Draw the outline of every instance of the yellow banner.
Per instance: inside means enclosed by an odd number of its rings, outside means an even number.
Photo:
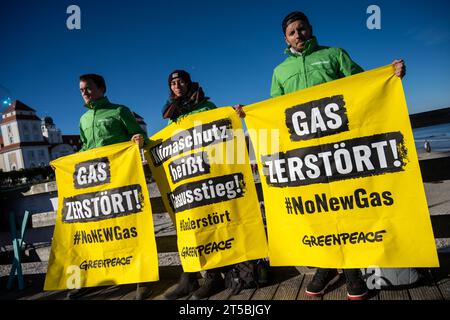
[[[191,115],[171,124],[151,137],[149,147],[145,153],[153,175],[156,181],[166,208],[176,225],[178,248],[184,272],[194,272],[233,264],[248,260],[262,258],[267,256],[266,236],[249,161],[241,120],[237,116],[232,108],[227,107]]]
[[[154,281],[158,281],[158,261],[149,196],[140,157],[139,148],[132,142],[125,142],[67,156],[51,162],[52,166],[56,168],[56,180],[58,188],[58,209],[48,269],[43,290],[55,290]]]
[[[409,118],[401,81],[394,73],[392,65],[380,68],[245,107],[247,125],[252,143],[255,147],[264,196],[267,220],[270,264],[277,266],[301,265],[328,268],[361,268],[370,266],[387,267],[438,267],[437,254]]]

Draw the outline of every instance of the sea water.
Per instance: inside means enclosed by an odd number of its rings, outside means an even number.
[[[431,150],[431,152],[450,152],[450,123],[444,123],[446,124],[441,124],[424,127],[413,129],[413,134],[417,151],[418,153],[422,153],[426,152],[425,147],[424,149],[425,142],[428,142]]]

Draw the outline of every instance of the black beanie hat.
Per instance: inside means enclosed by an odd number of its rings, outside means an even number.
[[[282,23],[283,34],[285,34],[287,26],[293,22],[299,20],[306,22],[309,26],[310,25],[309,21],[307,17],[304,13],[299,11],[289,13],[283,20]]]
[[[177,78],[180,78],[184,80],[185,82],[190,83],[192,82],[190,77],[189,73],[183,70],[176,70],[171,73],[170,74],[168,79],[169,89],[170,87],[171,81]]]

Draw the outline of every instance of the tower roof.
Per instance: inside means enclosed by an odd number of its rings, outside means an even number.
[[[22,102],[18,100],[14,100],[12,103],[3,113],[8,113],[16,110],[29,111],[35,112],[37,111],[33,109]]]
[[[54,123],[53,119],[49,116],[45,116],[42,120],[42,124],[47,125],[54,125]]]

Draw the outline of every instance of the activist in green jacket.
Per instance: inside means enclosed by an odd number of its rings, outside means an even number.
[[[109,145],[121,142],[130,141],[134,134],[140,134],[146,136],[145,131],[140,127],[130,110],[125,106],[111,103],[106,96],[102,98],[92,101],[85,106],[90,110],[87,110],[80,119],[80,134],[83,145],[81,151],[89,150],[95,148]]]
[[[101,75],[95,74],[84,74],[79,77],[80,83],[80,92],[88,110],[81,116],[79,124],[81,141],[83,145],[80,151],[84,151],[121,142],[132,141],[142,147],[145,143],[144,137],[147,138],[145,131],[140,127],[132,113],[126,106],[113,104],[103,95],[106,93],[106,84],[104,79]],[[88,287],[89,288],[71,289],[67,294],[67,298],[72,299],[77,299],[91,292],[94,288]],[[139,283],[137,284],[136,299],[142,299],[142,293]]]
[[[303,51],[299,52],[291,46],[284,51],[289,56],[281,64],[276,67],[273,73],[271,89],[271,96],[274,97],[290,93],[341,78],[365,71],[360,66],[353,61],[345,50],[333,47],[320,46],[315,37],[312,37],[305,42]]]
[[[283,33],[288,47],[286,51],[289,56],[286,60],[275,68],[272,79],[271,96],[276,97],[341,78],[359,73],[364,70],[355,63],[343,49],[319,46],[316,39],[313,35],[313,29],[307,17],[304,13],[296,11],[289,14],[283,19],[282,24]],[[318,268],[312,279],[307,285],[305,291],[308,296],[318,297],[323,295],[326,289],[339,279],[339,274],[336,269],[326,269]],[[348,300],[361,300],[367,297],[368,289],[359,269],[344,269]],[[396,76],[403,77],[405,73],[405,67],[402,60],[394,60],[393,64]]]
[[[95,74],[86,74],[80,76],[80,91],[86,107],[90,109],[81,116],[79,125],[80,129],[80,137],[83,145],[80,151],[84,151],[121,142],[132,141],[139,145],[140,149],[144,145],[147,137],[146,132],[142,129],[129,109],[125,106],[110,103],[108,99],[103,95],[106,93],[106,84],[104,79],[101,75]]]
[[[162,114],[164,119],[169,119],[169,124],[177,121],[189,115],[217,108],[216,106],[205,97],[204,92],[197,82],[192,82],[191,78],[189,73],[183,70],[176,70],[169,74],[168,83],[170,93],[168,102],[163,106]],[[169,288],[162,296],[164,299],[173,300],[190,295],[190,300],[198,300],[206,298],[224,289],[224,280],[221,274],[224,268],[218,268],[214,269],[205,270],[204,281],[199,287],[197,272],[183,272],[175,288]]]
[[[125,106],[111,103],[105,96],[85,104],[88,109],[80,119],[80,135],[83,145],[81,151],[84,151],[99,147],[122,142],[130,141],[133,136],[137,134],[142,134],[146,139],[146,133],[137,122],[130,109]]]
[[[168,82],[170,93],[169,99],[164,106],[162,111],[164,119],[169,119],[169,124],[177,121],[189,115],[217,108],[215,104],[208,100],[198,82],[192,82],[189,73],[183,70],[174,70],[169,76]]]

